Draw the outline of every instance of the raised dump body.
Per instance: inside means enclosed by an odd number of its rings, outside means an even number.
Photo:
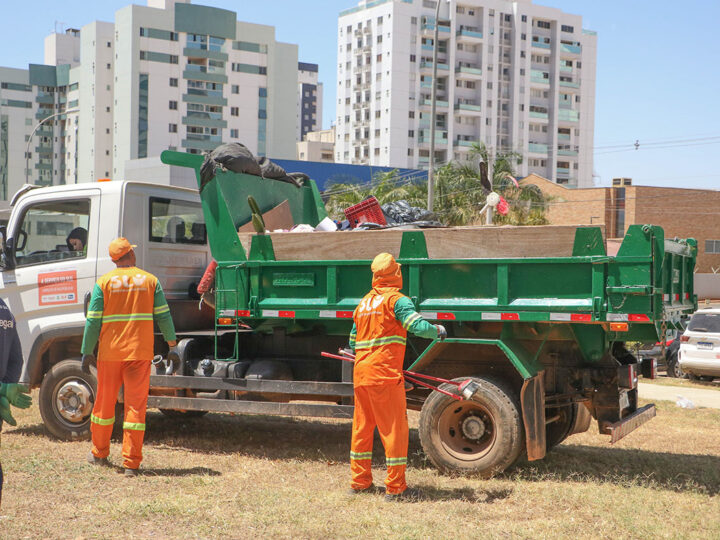
[[[574,433],[587,430],[592,415],[614,442],[655,415],[654,405],[638,408],[637,376],[653,374],[653,365],[640,366],[624,346],[625,341],[656,341],[670,329],[680,328],[696,307],[693,285],[696,245],[694,240],[666,240],[661,227],[631,225],[616,256],[607,256],[601,227],[462,227],[441,229],[259,234],[236,232],[251,219],[246,195],[253,194],[264,213],[287,200],[295,219],[315,226],[326,214],[312,180],[299,188],[248,175],[220,172],[201,193],[212,254],[216,261],[216,337],[212,343],[186,343],[182,370],[187,375],[201,372],[209,377],[155,377],[152,384],[178,388],[214,390],[203,397],[155,397],[150,403],[163,408],[350,417],[352,389],[350,365],[321,358],[319,353],[346,345],[353,310],[371,286],[370,260],[381,251],[392,252],[403,266],[404,291],[427,319],[446,325],[449,337],[444,342],[409,338],[405,368],[449,379],[475,378],[481,389],[471,400],[459,402],[438,392],[416,387],[407,394],[409,407],[420,410],[420,438],[425,451],[438,468],[491,474],[510,466],[526,449],[529,459],[543,458],[545,451]],[[165,152],[164,162],[199,169],[201,157]]]

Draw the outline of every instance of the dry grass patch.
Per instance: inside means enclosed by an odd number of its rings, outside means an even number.
[[[346,421],[217,415],[189,421],[172,420],[151,411],[141,477],[125,478],[115,469],[94,467],[84,462],[90,443],[67,443],[54,440],[44,431],[37,408],[17,413],[20,427],[6,429],[1,441],[6,480],[0,530],[2,538],[411,538],[577,538],[633,538],[720,537],[720,461],[720,410],[684,410],[663,402],[658,417],[611,448],[593,425],[588,433],[572,437],[539,462],[524,462],[492,480],[443,476],[427,464],[420,449],[416,431],[412,429],[409,483],[422,489],[425,497],[418,502],[386,504],[379,495],[348,496],[350,423]],[[375,442],[376,484],[380,484],[384,475],[381,445]],[[110,461],[120,464],[119,439],[115,436]],[[416,428],[418,416],[411,412],[411,424]]]

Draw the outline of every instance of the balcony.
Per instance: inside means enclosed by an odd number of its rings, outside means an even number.
[[[454,142],[454,146],[460,150],[468,150],[473,147],[473,145],[479,144],[479,141],[476,139],[456,139]]]
[[[435,144],[448,144],[447,131],[442,131],[438,130],[435,134]],[[421,130],[417,140],[419,144],[429,144],[431,140],[430,134],[430,130]]]
[[[426,36],[434,35],[435,26],[434,22],[427,22],[421,25],[421,30],[423,35]],[[442,24],[438,28],[438,34],[446,33],[450,33],[450,27]]]
[[[449,102],[445,100],[436,99],[436,109],[447,109],[449,106]],[[431,99],[427,98],[422,98],[419,103],[420,107],[425,107],[430,108],[432,104]]]
[[[457,103],[453,106],[456,113],[469,115],[474,116],[480,116],[482,111],[481,106],[476,104],[470,103]]]
[[[551,49],[551,44],[540,41],[536,41],[533,39],[532,43],[532,47],[547,49]]]
[[[566,149],[558,149],[557,154],[559,156],[575,156],[575,158],[578,154],[578,151],[574,150]]]
[[[537,70],[531,70],[531,83],[540,84],[550,84],[549,75],[548,73]]]
[[[528,152],[538,154],[547,155],[548,151],[548,145],[539,143],[528,143]]]
[[[569,109],[558,109],[558,120],[566,122],[577,122],[579,119],[579,112],[575,110]]]
[[[421,61],[419,66],[421,71],[432,72],[433,68],[433,61]],[[438,62],[437,67],[438,71],[443,71],[441,70],[449,71],[449,65],[446,63]]]
[[[477,28],[471,27],[462,27],[456,31],[456,38],[458,42],[467,43],[478,43],[482,42],[483,34]]]
[[[456,77],[464,79],[474,80],[478,80],[482,79],[482,69],[478,67],[468,66],[457,66],[455,70]]]
[[[561,64],[560,69],[561,72],[572,73],[573,69],[571,66],[562,65]]]
[[[570,169],[568,168],[562,168],[558,167],[557,170],[557,174],[558,176],[569,177],[570,173]]]
[[[571,135],[570,134],[558,133],[557,137],[559,141],[560,140],[569,140],[571,139]]]
[[[576,82],[559,80],[561,81],[559,81],[560,86],[566,87],[579,89],[580,88],[580,84]]]
[[[577,45],[570,45],[562,43],[561,44],[561,52],[573,54],[581,54],[582,51],[581,46]]]
[[[547,120],[548,118],[548,112],[531,111],[530,110],[529,115],[530,118],[543,119]]]

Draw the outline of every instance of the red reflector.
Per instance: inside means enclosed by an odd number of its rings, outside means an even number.
[[[519,314],[517,313],[501,313],[501,320],[519,320]]]
[[[610,330],[616,332],[627,332],[628,330],[628,323],[627,323],[621,322],[623,323],[610,323]]]
[[[295,318],[295,311],[279,311],[278,316],[278,317],[283,318]]]
[[[682,335],[680,338],[680,342],[688,342],[689,340],[689,336],[685,335]]]
[[[250,311],[251,310],[238,310],[237,309],[236,314],[238,317],[249,317],[251,316]]]
[[[671,345],[671,344],[674,340],[675,339],[670,339],[666,341],[665,345],[666,347]]]
[[[592,321],[592,315],[590,314],[571,314],[570,316],[570,320],[573,321],[581,321],[588,322]]]
[[[650,317],[644,314],[629,314],[627,319],[631,322],[650,322]]]
[[[680,296],[679,294],[675,294],[674,296],[675,300],[679,300]]]
[[[339,318],[352,318],[353,314],[353,312],[351,311],[337,311],[336,313],[336,317]]]
[[[437,313],[437,319],[440,320],[455,320],[456,316],[452,313],[439,313],[441,312]]]
[[[685,299],[689,299],[689,293],[685,292],[687,293],[684,293],[684,297]]]

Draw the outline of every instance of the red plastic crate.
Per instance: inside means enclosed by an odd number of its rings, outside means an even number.
[[[344,213],[350,224],[351,228],[355,228],[362,223],[376,223],[382,225],[386,225],[386,221],[384,215],[377,199],[373,195],[359,203],[345,209]]]

